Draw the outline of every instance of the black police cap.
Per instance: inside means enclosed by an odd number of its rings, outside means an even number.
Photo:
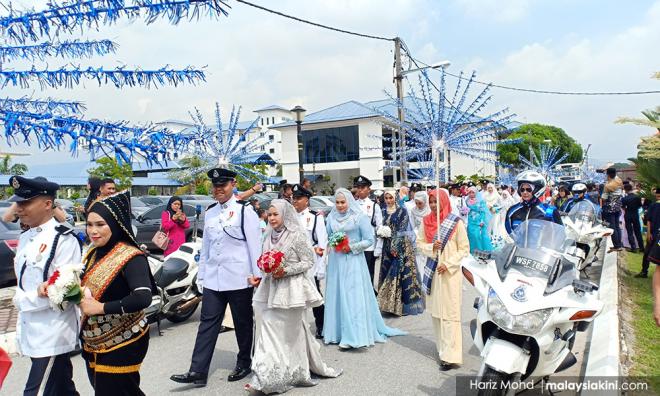
[[[14,195],[7,201],[14,202],[19,202],[26,201],[38,196],[55,196],[56,192],[60,186],[56,183],[50,182],[44,177],[27,178],[20,176],[12,176],[9,181],[10,186],[14,188]]]
[[[217,184],[223,184],[232,181],[234,181],[237,174],[229,169],[221,168],[215,168],[208,171],[207,175],[211,180],[212,184],[216,185]]]
[[[366,186],[371,186],[372,184],[372,182],[367,178],[365,176],[359,175],[358,177],[354,178],[353,183],[353,184],[355,187]]]
[[[304,197],[302,196],[309,197],[307,198],[312,197],[313,194],[308,190],[303,187],[303,186],[299,184],[295,184],[292,188],[292,196],[295,197]]]

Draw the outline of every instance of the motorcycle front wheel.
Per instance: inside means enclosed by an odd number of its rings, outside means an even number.
[[[509,383],[512,379],[512,375],[499,372],[487,366],[479,382],[478,396],[505,396],[510,388]]]
[[[178,310],[178,307],[185,303],[184,301],[180,301],[180,302],[173,306],[170,312],[166,316],[167,320],[173,323],[180,323],[185,321],[191,317],[194,313],[200,303],[196,303],[191,305],[185,309],[181,311]]]

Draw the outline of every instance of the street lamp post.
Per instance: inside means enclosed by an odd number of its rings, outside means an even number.
[[[295,121],[297,125],[298,156],[299,174],[299,183],[302,183],[304,178],[303,153],[302,128],[302,122],[303,122],[306,110],[298,105],[290,111],[295,114]]]
[[[397,97],[399,103],[398,110],[398,117],[400,126],[398,131],[393,131],[393,149],[394,153],[393,160],[396,161],[396,145],[399,144],[402,155],[398,158],[400,166],[402,181],[407,181],[407,162],[405,157],[406,143],[405,135],[402,129],[405,118],[403,99],[403,76],[410,73],[419,71],[430,68],[435,69],[449,67],[450,61],[442,61],[435,64],[414,69],[402,70],[401,53],[401,38],[395,37],[395,81]],[[393,168],[393,181],[395,185],[397,182],[396,168]]]

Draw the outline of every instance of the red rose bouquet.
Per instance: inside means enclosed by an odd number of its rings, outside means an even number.
[[[257,261],[258,267],[265,273],[271,273],[276,271],[281,265],[284,258],[284,253],[276,250],[271,250],[265,252],[261,255]]]
[[[334,248],[336,252],[346,253],[350,252],[350,242],[348,236],[343,232],[335,232],[330,236],[329,241],[329,245]]]

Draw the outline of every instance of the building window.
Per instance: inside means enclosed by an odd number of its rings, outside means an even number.
[[[270,148],[269,151],[270,154],[274,154],[275,153],[275,149],[274,148]]]
[[[354,161],[359,159],[359,129],[357,125],[352,126],[312,130],[302,132],[303,142],[303,163],[323,163],[347,161]]]
[[[274,124],[275,122],[275,117],[270,118],[272,119],[272,122],[270,123]]]
[[[261,120],[261,126],[265,125],[264,124],[264,118],[261,118],[260,122]]]
[[[272,141],[270,142],[274,141],[274,135],[269,135],[269,141]]]

